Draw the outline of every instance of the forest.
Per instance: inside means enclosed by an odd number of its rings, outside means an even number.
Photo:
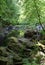
[[[45,65],[45,0],[0,0],[0,65]]]

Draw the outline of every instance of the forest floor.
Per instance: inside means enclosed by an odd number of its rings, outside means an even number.
[[[35,31],[27,31],[23,34],[25,35],[22,37],[9,36],[7,40],[5,38],[7,45],[8,46],[1,46],[0,49],[0,65],[45,65],[45,35],[43,35],[39,32]]]

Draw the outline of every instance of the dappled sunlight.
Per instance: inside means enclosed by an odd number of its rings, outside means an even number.
[[[45,0],[0,0],[0,65],[45,65]]]

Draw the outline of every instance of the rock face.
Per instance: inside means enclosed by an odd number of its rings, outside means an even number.
[[[8,39],[8,45],[5,47],[0,47],[0,61],[1,65],[4,65],[2,64],[7,65],[23,65],[23,58],[28,58],[29,60],[29,61],[35,58],[37,53],[39,52],[37,51],[41,52],[40,51],[42,52],[43,46],[42,44],[38,44],[37,41],[30,41],[36,39],[34,40],[36,40],[38,36],[37,35],[37,34],[41,35],[36,31],[32,32],[34,31],[29,31],[24,34],[24,38],[10,37]],[[35,37],[36,34],[37,37]],[[30,39],[31,39],[32,40],[30,40]],[[40,46],[41,46],[41,47],[40,48]],[[44,48],[45,50],[45,47]],[[44,53],[44,55],[45,55],[45,54]],[[30,58],[31,58],[31,59],[30,60]]]
[[[38,45],[36,47],[35,42],[29,41],[29,40],[25,38],[21,38],[21,40],[19,37],[19,39],[15,37],[10,37],[8,43],[7,47],[0,47],[0,61],[1,65],[4,65],[2,64],[7,65],[23,65],[23,61],[22,63],[24,57],[25,58],[29,58],[29,60],[32,60],[30,58],[32,58],[33,59],[37,53],[37,52],[41,50],[37,49],[39,48]]]
[[[8,63],[8,65],[12,64],[10,65],[23,65],[23,61],[22,63],[23,58],[27,58],[30,57],[30,45],[29,44],[31,43],[27,43],[27,41],[26,40],[28,39],[23,39],[24,38],[20,39],[15,38],[17,37],[12,37],[10,38],[9,39],[8,46],[6,47],[0,47],[0,61],[1,65],[4,65],[2,64],[7,65]],[[19,40],[20,40],[20,41],[19,42]],[[23,42],[20,42],[21,41]],[[29,42],[30,41],[28,41],[28,42]],[[10,61],[10,62],[9,63],[9,61]],[[25,41],[26,41],[26,42],[25,42]]]

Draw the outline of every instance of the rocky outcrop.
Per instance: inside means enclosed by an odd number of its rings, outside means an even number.
[[[42,34],[39,32],[35,30],[27,30],[24,34],[24,38],[27,38],[31,40],[38,40],[42,39]]]
[[[43,59],[41,58],[45,56],[45,51],[44,53],[45,49],[45,45],[44,44],[43,45],[41,41],[36,40],[36,37],[35,39],[31,37],[33,37],[33,35],[33,34],[37,35],[37,32],[34,33],[29,33],[32,34],[32,36],[29,35],[28,37],[29,32],[28,35],[26,32],[27,37],[23,38],[19,38],[13,37],[13,36],[8,38],[8,43],[6,47],[0,47],[0,61],[1,65],[4,65],[2,64],[7,65],[23,65],[23,60],[24,58],[28,58],[30,63],[31,61],[36,59],[36,63],[38,60],[38,58]],[[25,34],[24,33],[24,35],[25,35]],[[31,40],[30,41],[30,39],[31,39]],[[44,43],[45,42],[43,42],[43,43]],[[40,58],[40,56],[41,56],[41,57]]]

